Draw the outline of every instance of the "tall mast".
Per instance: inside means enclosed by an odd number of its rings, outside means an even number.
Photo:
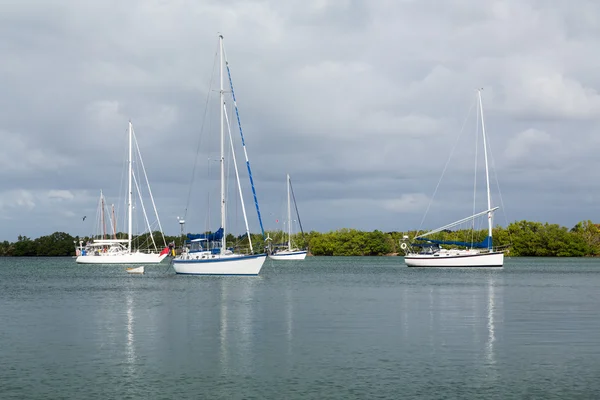
[[[241,138],[241,142],[244,153],[247,168],[250,182],[254,199],[256,209],[263,238],[267,239],[266,238],[261,215],[259,207],[251,169],[249,161],[242,128],[234,90],[229,66],[226,54],[224,47],[223,48],[223,54],[229,82],[229,89],[230,87],[233,102],[233,106],[235,110],[238,125]]]
[[[131,252],[132,236],[132,124],[129,120],[129,146],[128,169],[128,230],[128,251]]]
[[[220,159],[221,179],[221,226],[223,230],[223,236],[221,240],[221,247],[220,251],[223,255],[226,245],[226,232],[225,225],[226,221],[225,212],[225,179],[224,156],[224,100],[223,77],[223,36],[219,34],[219,44],[220,76],[220,135],[221,143],[220,141],[221,155]]]
[[[292,251],[291,250],[291,217],[290,196],[290,178],[288,173],[287,175],[286,185],[287,187],[287,202],[288,222],[288,250]]]
[[[490,239],[492,236],[492,213],[490,189],[489,175],[488,162],[487,147],[483,111],[481,93],[483,89],[479,89],[478,92],[479,105],[481,118],[482,133],[484,150],[485,167],[486,177],[487,200],[488,210],[488,228],[488,235]],[[488,243],[489,248],[491,251],[492,245],[491,239]]]
[[[116,234],[116,222],[115,213],[114,204],[112,204],[112,219],[113,235],[113,239],[117,239]]]

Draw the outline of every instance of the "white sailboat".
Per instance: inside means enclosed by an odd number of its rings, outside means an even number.
[[[291,202],[290,190],[291,188],[291,183],[289,174],[287,174],[287,178],[286,182],[287,186],[287,224],[288,230],[287,235],[288,239],[287,244],[287,248],[281,249],[269,254],[269,258],[276,260],[304,260],[307,254],[307,250],[301,250],[292,246],[292,233]],[[295,205],[295,198],[294,203]]]
[[[81,241],[77,250],[76,262],[81,264],[156,264],[161,262],[169,255],[169,249],[165,244],[163,250],[159,252],[155,242],[150,224],[148,220],[143,202],[140,195],[140,201],[146,222],[152,244],[152,250],[144,252],[139,249],[134,250],[132,246],[133,212],[133,202],[132,195],[134,182],[139,194],[139,183],[133,173],[133,144],[134,134],[132,124],[133,123],[129,122],[128,136],[129,140],[128,165],[128,197],[127,201],[128,211],[127,217],[128,233],[127,239],[98,239],[84,245]],[[153,197],[148,182],[136,141],[136,147],[137,151],[148,188],[149,193],[162,237],[163,243],[165,242]],[[115,223],[113,220],[113,230]]]
[[[492,233],[492,214],[500,207],[492,207],[489,177],[487,146],[481,94],[481,89],[478,94],[479,114],[481,118],[481,123],[484,153],[487,200],[487,210],[475,214],[471,216],[414,237],[412,245],[402,241],[401,247],[405,252],[404,260],[407,266],[412,267],[503,267],[504,252],[493,248]],[[488,235],[482,242],[474,243],[455,241],[443,241],[430,239],[426,237],[473,220],[487,214]],[[443,248],[442,245],[452,245],[464,247],[464,249],[453,248],[449,249]]]
[[[220,94],[219,98],[220,110],[220,179],[221,199],[220,204],[221,226],[217,231],[211,234],[196,235],[191,241],[189,248],[184,248],[183,253],[172,260],[174,270],[178,274],[205,275],[258,275],[266,258],[266,254],[254,254],[242,192],[234,149],[224,95],[225,91],[223,86],[224,76],[223,62],[227,69],[232,97],[242,137],[242,142],[252,188],[255,194],[251,172],[239,119],[233,86],[229,69],[229,65],[224,55],[223,36],[219,34]],[[225,185],[225,121],[228,129],[233,165],[235,170],[238,191],[247,234],[249,240],[250,254],[237,253],[226,247],[226,206]],[[258,216],[260,222],[260,214],[256,197],[254,198]],[[210,245],[216,242],[216,247]]]

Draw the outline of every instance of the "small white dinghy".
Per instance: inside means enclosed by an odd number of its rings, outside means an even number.
[[[127,273],[134,274],[143,274],[144,272],[144,266],[138,266],[140,267],[135,267],[127,268]]]

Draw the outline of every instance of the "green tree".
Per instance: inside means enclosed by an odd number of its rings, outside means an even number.
[[[75,250],[75,238],[68,234],[63,232],[56,232],[47,236],[43,236],[35,240],[36,256],[66,256],[73,255]]]
[[[37,256],[36,246],[35,242],[26,236],[19,235],[17,242],[13,246],[13,256]]]
[[[576,224],[571,230],[574,235],[581,238],[585,243],[589,250],[589,255],[594,256],[600,255],[600,230],[597,225],[590,220],[585,220],[587,221],[582,221]]]

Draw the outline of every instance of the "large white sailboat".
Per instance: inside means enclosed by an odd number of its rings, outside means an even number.
[[[269,258],[276,260],[304,260],[307,254],[307,250],[302,250],[292,246],[292,228],[291,205],[291,181],[288,173],[286,182],[287,186],[287,226],[288,230],[287,235],[287,247],[282,249],[277,250],[270,254],[269,253]],[[297,207],[295,207],[296,211],[297,213]],[[294,200],[294,206],[295,204],[295,198]],[[299,222],[299,216],[298,219]]]
[[[258,275],[266,258],[266,253],[254,254],[244,202],[231,131],[224,94],[224,63],[227,70],[232,98],[238,122],[247,167],[252,188],[259,221],[261,220],[250,167],[242,131],[230,72],[223,45],[223,36],[219,34],[220,94],[219,98],[220,112],[220,206],[221,227],[213,233],[188,236],[191,240],[189,247],[185,247],[182,253],[171,261],[176,274],[207,275]],[[237,186],[249,244],[249,254],[243,254],[227,247],[226,238],[226,207],[227,199],[225,193],[226,188],[225,175],[225,122],[227,126],[231,155],[237,181]]]
[[[487,210],[475,214],[471,216],[414,237],[412,243],[402,242],[401,247],[405,252],[404,260],[407,266],[412,267],[502,267],[504,260],[504,252],[493,248],[492,233],[493,214],[499,207],[492,207],[490,188],[487,146],[481,94],[481,90],[478,90],[478,106],[481,125],[484,153],[487,201]],[[454,227],[474,220],[487,214],[487,220],[488,236],[481,242],[447,241],[429,239],[428,236],[441,232],[445,232]],[[441,245],[461,246],[461,248],[445,248]]]
[[[128,165],[127,224],[127,239],[118,239],[114,237],[110,239],[103,238],[94,240],[86,244],[80,242],[76,251],[77,255],[76,262],[80,264],[156,264],[162,262],[169,254],[169,249],[166,244],[156,207],[141,158],[137,141],[135,142],[137,153],[145,179],[159,229],[162,237],[163,247],[158,247],[152,232],[141,195],[139,199],[143,211],[149,234],[150,243],[147,252],[140,249],[133,249],[133,186],[134,182],[139,194],[139,183],[133,172],[133,154],[134,134],[132,123],[129,122],[128,134],[129,140]],[[111,223],[116,237],[115,222],[113,218]],[[102,214],[104,211],[103,197],[101,194]],[[102,222],[104,225],[104,214],[103,213]]]

